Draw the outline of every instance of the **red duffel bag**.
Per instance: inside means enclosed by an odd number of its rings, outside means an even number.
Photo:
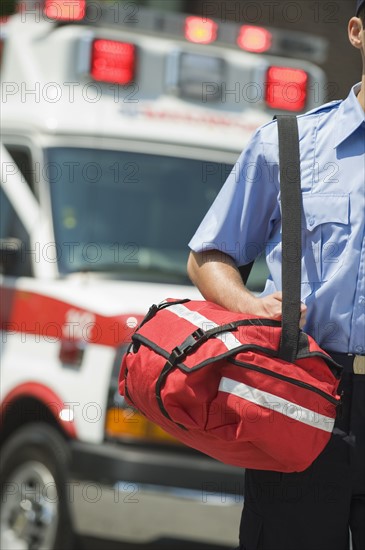
[[[241,467],[289,472],[304,471],[322,451],[331,437],[339,401],[337,393],[341,368],[318,345],[311,337],[299,330],[300,305],[301,247],[301,215],[300,170],[294,170],[294,180],[287,177],[294,164],[299,165],[298,131],[295,117],[278,116],[282,221],[282,273],[283,303],[282,322],[273,321],[231,312],[207,301],[171,300],[151,307],[146,317],[132,337],[132,344],[122,363],[119,390],[128,402],[171,435],[188,445],[223,462]]]
[[[291,472],[305,470],[324,448],[330,437],[336,416],[338,379],[331,369],[337,370],[337,366],[312,338],[301,331],[296,361],[292,363],[278,357],[282,323],[230,312],[210,302],[169,300],[159,306],[152,306],[145,320],[133,337],[133,345],[123,360],[120,381],[120,393],[150,420],[181,441],[223,462],[243,467]]]

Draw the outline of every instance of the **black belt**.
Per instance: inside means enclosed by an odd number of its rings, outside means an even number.
[[[361,355],[341,353],[334,352],[328,351],[329,355],[338,363],[343,367],[346,372],[351,372],[355,374],[365,375],[365,355]]]

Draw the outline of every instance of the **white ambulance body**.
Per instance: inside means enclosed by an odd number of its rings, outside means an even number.
[[[1,381],[2,443],[0,534],[1,547],[8,550],[73,549],[75,535],[144,543],[166,539],[209,544],[209,548],[235,546],[242,500],[243,472],[184,448],[127,406],[118,395],[118,369],[133,330],[151,305],[168,297],[200,297],[185,274],[188,241],[256,128],[279,111],[301,112],[322,103],[326,85],[322,72],[313,64],[295,57],[302,47],[316,61],[323,53],[322,42],[275,31],[141,9],[135,4],[54,1],[24,3],[2,28],[1,197]],[[259,290],[264,275],[259,264],[252,276],[253,290]]]

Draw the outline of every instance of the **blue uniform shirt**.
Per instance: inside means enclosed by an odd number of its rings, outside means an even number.
[[[365,354],[365,137],[365,114],[356,97],[360,87],[359,83],[351,91],[346,100],[332,102],[298,117],[300,146],[302,191],[304,212],[302,217],[303,241],[302,276],[302,300],[308,307],[305,331],[313,336],[321,346],[329,350],[348,353]],[[264,250],[270,274],[263,294],[268,294],[281,289],[281,223],[278,169],[278,150],[277,123],[273,121],[258,129],[247,147],[241,155],[209,211],[189,244],[190,248],[196,252],[213,249],[221,250],[231,256],[239,266],[247,264]]]

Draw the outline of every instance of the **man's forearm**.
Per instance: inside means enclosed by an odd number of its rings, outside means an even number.
[[[192,281],[202,294],[205,299],[218,304],[232,311],[243,312],[253,312],[255,306],[256,298],[244,285],[239,272],[231,257],[216,250],[198,253],[192,252],[189,257],[188,264],[188,274]]]
[[[246,288],[242,280],[239,272],[232,259],[223,253],[215,250],[201,253],[191,253],[188,262],[188,273],[192,281],[197,287],[205,299],[215,303],[231,311],[253,315],[276,320],[281,319],[282,309],[282,292],[280,291],[261,297],[257,297]],[[302,302],[301,309],[300,327],[303,327],[306,321],[306,307]]]

